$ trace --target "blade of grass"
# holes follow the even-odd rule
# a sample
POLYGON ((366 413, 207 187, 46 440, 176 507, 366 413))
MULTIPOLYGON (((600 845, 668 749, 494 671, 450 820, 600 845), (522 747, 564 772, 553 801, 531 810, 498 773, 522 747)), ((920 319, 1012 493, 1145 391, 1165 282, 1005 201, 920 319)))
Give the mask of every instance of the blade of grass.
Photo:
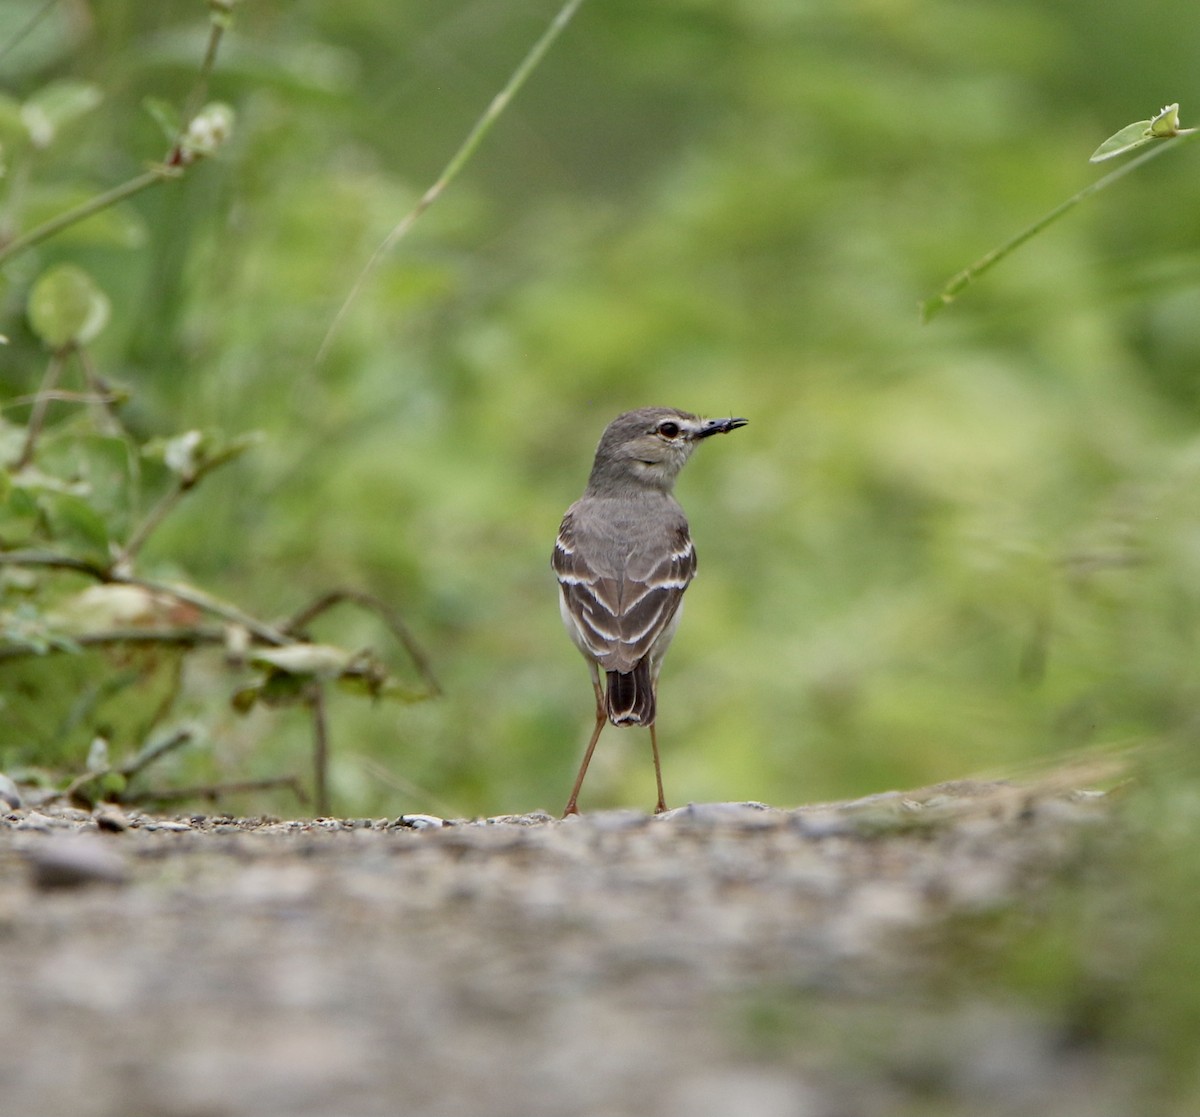
POLYGON ((57 4, 59 0, 48 0, 28 18, 25 24, 20 27, 0 49, 0 62, 10 53, 32 32, 57 4))
POLYGON ((547 28, 530 49, 502 88, 494 97, 436 180, 425 192, 409 212, 405 214, 377 247, 355 280, 333 319, 318 349, 313 363, 318 365, 323 361, 341 325, 366 282, 382 260, 409 231, 421 216, 441 195, 475 153, 488 132, 542 60, 557 37, 565 29, 583 0, 567 0, 547 28))
POLYGON ((1127 163, 1085 187, 1007 241, 984 255, 951 278, 937 294, 920 303, 921 320, 926 323, 955 299, 960 292, 1017 249, 1089 197, 1110 186, 1121 178, 1195 134, 1195 129, 1170 138, 1175 142, 1159 142, 1127 163))

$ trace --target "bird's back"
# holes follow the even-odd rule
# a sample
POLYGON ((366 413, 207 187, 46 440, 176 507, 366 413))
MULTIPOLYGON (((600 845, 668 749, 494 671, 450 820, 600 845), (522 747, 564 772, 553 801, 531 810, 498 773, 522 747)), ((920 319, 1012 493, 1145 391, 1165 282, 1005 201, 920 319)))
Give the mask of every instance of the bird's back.
POLYGON ((614 498, 586 495, 570 507, 563 521, 552 560, 564 597, 564 612, 575 623, 577 643, 606 671, 630 672, 645 658, 670 625, 697 566, 684 512, 670 494, 649 490, 630 497, 614 498))

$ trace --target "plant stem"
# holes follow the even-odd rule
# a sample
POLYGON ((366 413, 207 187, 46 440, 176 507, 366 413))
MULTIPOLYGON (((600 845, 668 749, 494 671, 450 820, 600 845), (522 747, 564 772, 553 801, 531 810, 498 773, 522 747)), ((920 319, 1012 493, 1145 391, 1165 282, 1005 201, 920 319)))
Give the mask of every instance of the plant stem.
POLYGON ((0 551, 0 567, 7 566, 66 570, 88 576, 101 583, 136 586, 153 593, 160 593, 243 628, 261 642, 278 647, 287 646, 296 642, 275 627, 252 616, 236 606, 189 586, 133 576, 66 555, 54 552, 29 549, 4 552, 0 551))
POLYGON ((136 775, 171 751, 189 743, 195 737, 191 728, 181 728, 150 742, 131 758, 114 769, 127 778, 131 778, 136 775))
POLYGON ((277 646, 285 646, 294 642, 284 635, 275 627, 259 620, 232 604, 221 600, 190 586, 125 575, 113 572, 106 580, 115 583, 135 586, 167 595, 182 603, 192 605, 201 611, 241 626, 262 642, 277 646))
POLYGON ((127 541, 114 561, 114 567, 119 569, 128 567, 154 531, 179 502, 191 487, 183 478, 177 478, 174 484, 159 499, 131 533, 127 541))
POLYGON ((163 166, 155 166, 132 179, 56 216, 0 247, 0 267, 12 258, 69 227, 156 184, 180 177, 179 169, 163 166))
POLYGON ((441 687, 424 652, 418 644, 400 613, 381 599, 371 594, 358 590, 338 589, 324 594, 280 626, 282 632, 300 639, 304 628, 320 614, 341 603, 349 603, 376 614, 383 622, 408 654, 426 686, 430 697, 434 697, 442 693, 441 687))
POLYGON ((0 661, 63 653, 89 647, 95 648, 128 645, 160 645, 190 648, 224 643, 226 636, 223 628, 213 627, 143 628, 110 629, 69 636, 70 644, 37 645, 17 642, 7 642, 0 646, 0 661))
POLYGON ((83 393, 64 389, 41 390, 32 395, 14 397, 0 405, 0 411, 37 403, 40 398, 53 402, 62 402, 98 406, 120 403, 128 399, 125 394, 114 392, 83 393))
POLYGON ((113 392, 98 372, 88 350, 80 347, 76 352, 76 357, 83 372, 86 385, 93 394, 92 400, 81 399, 92 408, 97 429, 107 436, 128 436, 115 410, 116 405, 123 402, 123 397, 117 393, 113 392))
POLYGON ((920 306, 922 322, 927 322, 952 301, 960 292, 1018 248, 1082 202, 1169 149, 1175 148, 1195 134, 1193 129, 1170 138, 1175 142, 1159 142, 1129 162, 1085 187, 1007 241, 984 255, 947 281, 939 293, 925 300, 920 306))
POLYGON ((196 81, 188 95, 182 116, 182 125, 175 146, 181 141, 192 119, 201 108, 208 86, 208 82, 214 68, 218 49, 228 22, 228 13, 218 14, 215 10, 210 17, 210 25, 209 36, 205 52, 196 81))
POLYGON ((328 786, 328 768, 329 742, 324 687, 318 682, 312 684, 312 694, 310 705, 313 721, 314 743, 314 800, 315 812, 318 817, 327 817, 330 812, 330 804, 328 786))
POLYGON ((425 192, 410 211, 397 223, 375 250, 355 280, 324 336, 313 363, 320 364, 326 355, 344 319, 366 281, 397 242, 405 236, 421 216, 441 195, 473 155, 490 129, 541 61, 555 40, 567 25, 583 0, 568 0, 514 71, 504 86, 494 97, 436 180, 425 192))
POLYGON ((32 462, 37 442, 44 424, 46 414, 59 377, 65 364, 66 350, 59 350, 52 353, 35 401, 26 432, 26 436, 21 455, 13 467, 13 472, 19 472, 32 462))

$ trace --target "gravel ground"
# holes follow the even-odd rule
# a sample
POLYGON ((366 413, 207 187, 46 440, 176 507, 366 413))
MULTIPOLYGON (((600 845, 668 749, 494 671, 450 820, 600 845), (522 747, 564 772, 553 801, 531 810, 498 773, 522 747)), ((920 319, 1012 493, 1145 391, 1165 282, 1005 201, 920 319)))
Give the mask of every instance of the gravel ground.
POLYGON ((198 1117, 301 1115, 836 1117, 902 1114, 1129 1114, 1131 1079, 1069 1050, 1028 1007, 986 995, 931 996, 953 918, 1036 906, 1111 815, 1103 795, 966 781, 840 804, 780 811, 757 804, 698 804, 655 818, 632 812, 598 813, 560 822, 542 814, 454 823, 417 815, 394 820, 293 820, 125 815, 113 808, 16 810, 0 818, 0 1113, 198 1117))

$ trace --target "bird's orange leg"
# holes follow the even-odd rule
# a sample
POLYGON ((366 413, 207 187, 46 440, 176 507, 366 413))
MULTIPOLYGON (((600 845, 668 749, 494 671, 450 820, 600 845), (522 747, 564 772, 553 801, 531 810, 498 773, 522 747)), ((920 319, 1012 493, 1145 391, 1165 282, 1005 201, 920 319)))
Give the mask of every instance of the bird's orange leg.
POLYGON ((660 757, 656 737, 655 722, 649 725, 656 778, 658 798, 655 814, 660 814, 668 810, 665 802, 661 770, 660 757))
POLYGON ((607 719, 604 707, 604 698, 597 672, 593 671, 592 679, 596 700, 596 720, 593 733, 586 750, 571 793, 563 814, 563 818, 578 814, 577 800, 596 745, 607 719))

